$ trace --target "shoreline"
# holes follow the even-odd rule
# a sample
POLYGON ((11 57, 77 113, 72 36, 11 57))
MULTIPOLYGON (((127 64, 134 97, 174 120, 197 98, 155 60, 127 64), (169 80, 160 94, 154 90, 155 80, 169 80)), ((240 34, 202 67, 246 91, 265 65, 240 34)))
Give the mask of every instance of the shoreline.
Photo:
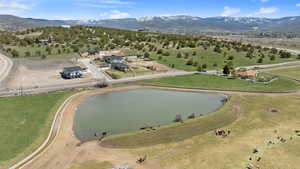
MULTIPOLYGON (((52 159, 57 156, 61 157, 53 160, 60 164, 61 158, 74 159, 69 161, 67 166, 71 164, 73 160, 77 159, 77 160, 82 161, 86 160, 86 158, 80 159, 78 157, 81 151, 86 152, 87 150, 91 150, 93 155, 86 157, 89 159, 95 159, 95 157, 101 156, 101 159, 111 161, 115 164, 120 165, 124 161, 119 159, 124 159, 122 156, 126 157, 125 159, 130 159, 134 161, 135 160, 126 150, 128 149, 120 149, 106 148, 100 145, 94 141, 88 142, 83 145, 78 147, 77 145, 80 140, 75 136, 73 128, 74 126, 74 119, 76 111, 77 106, 85 99, 90 96, 100 94, 122 91, 138 89, 143 88, 160 89, 178 91, 193 92, 220 93, 226 95, 238 94, 240 95, 259 94, 257 93, 239 93, 227 91, 227 92, 222 91, 206 90, 165 87, 141 86, 137 85, 133 86, 114 88, 110 88, 95 90, 90 90, 75 94, 71 96, 65 100, 65 105, 62 105, 59 110, 63 109, 60 111, 61 115, 59 122, 58 130, 56 134, 49 144, 42 144, 46 147, 38 148, 43 150, 23 164, 22 167, 16 167, 14 168, 23 168, 23 167, 30 168, 55 168, 55 162, 51 162, 52 165, 43 165, 50 162, 46 159, 52 159), (62 157, 61 155, 65 154, 66 148, 70 152, 74 153, 66 153, 70 156, 62 157), (106 157, 108 152, 111 156, 106 157), (110 158, 113 156, 115 158, 110 158)), ((57 115, 55 120, 54 118, 53 124, 57 119, 57 115)), ((66 168, 64 164, 61 168, 66 168)), ((50 137, 53 133, 49 133, 50 137)), ((268 94, 266 93, 260 93, 263 94, 268 94)))

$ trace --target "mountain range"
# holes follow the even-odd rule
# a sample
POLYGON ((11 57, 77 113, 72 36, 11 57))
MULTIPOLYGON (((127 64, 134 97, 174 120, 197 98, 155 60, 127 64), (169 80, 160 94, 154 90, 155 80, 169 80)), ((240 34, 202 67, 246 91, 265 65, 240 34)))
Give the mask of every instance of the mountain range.
POLYGON ((274 19, 272 18, 240 17, 211 17, 205 18, 185 15, 169 16, 160 16, 137 18, 116 19, 98 20, 51 20, 41 19, 25 18, 9 15, 0 15, 0 30, 18 30, 39 27, 52 26, 69 25, 73 26, 76 25, 97 26, 133 30, 142 30, 163 32, 172 33, 191 33, 214 32, 267 32, 265 31, 274 32, 300 32, 300 16, 279 18, 274 19))

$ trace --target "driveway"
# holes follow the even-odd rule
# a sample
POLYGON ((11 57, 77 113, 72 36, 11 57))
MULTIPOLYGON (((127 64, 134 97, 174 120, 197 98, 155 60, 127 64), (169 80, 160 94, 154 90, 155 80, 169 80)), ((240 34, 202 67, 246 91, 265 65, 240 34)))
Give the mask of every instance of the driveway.
POLYGON ((12 60, 6 56, 0 53, 0 88, 3 87, 3 83, 2 85, 3 82, 9 74, 12 68, 13 64, 12 60))
POLYGON ((109 80, 111 79, 104 74, 104 73, 99 70, 98 69, 94 64, 92 64, 90 59, 80 59, 79 61, 83 63, 88 69, 92 75, 94 79, 100 80, 103 79, 109 80))

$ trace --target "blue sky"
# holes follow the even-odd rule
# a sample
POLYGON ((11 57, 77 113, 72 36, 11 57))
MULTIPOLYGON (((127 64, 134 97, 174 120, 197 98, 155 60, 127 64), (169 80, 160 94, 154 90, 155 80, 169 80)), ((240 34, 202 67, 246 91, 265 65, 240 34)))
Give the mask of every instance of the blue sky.
POLYGON ((288 16, 296 16, 300 15, 300 0, 0 0, 0 14, 11 14, 26 17, 54 19, 116 19, 121 18, 150 16, 173 15, 190 15, 203 17, 222 16, 242 16, 265 17, 274 18, 288 16))

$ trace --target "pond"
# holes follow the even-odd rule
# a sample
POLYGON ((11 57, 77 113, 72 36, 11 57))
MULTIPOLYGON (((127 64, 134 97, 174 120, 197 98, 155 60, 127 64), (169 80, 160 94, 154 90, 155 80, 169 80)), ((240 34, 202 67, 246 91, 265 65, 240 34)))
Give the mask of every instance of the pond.
POLYGON ((201 93, 191 92, 186 92, 166 90, 148 89, 135 89, 133 90, 128 90, 90 96, 80 103, 76 112, 74 124, 74 131, 76 136, 82 141, 86 141, 95 139, 95 133, 100 136, 103 132, 107 132, 110 135, 112 135, 137 131, 146 126, 155 126, 155 127, 172 123, 175 119, 177 114, 180 114, 182 119, 185 120, 193 113, 197 116, 204 115, 217 110, 222 106, 226 96, 222 94, 201 93))

